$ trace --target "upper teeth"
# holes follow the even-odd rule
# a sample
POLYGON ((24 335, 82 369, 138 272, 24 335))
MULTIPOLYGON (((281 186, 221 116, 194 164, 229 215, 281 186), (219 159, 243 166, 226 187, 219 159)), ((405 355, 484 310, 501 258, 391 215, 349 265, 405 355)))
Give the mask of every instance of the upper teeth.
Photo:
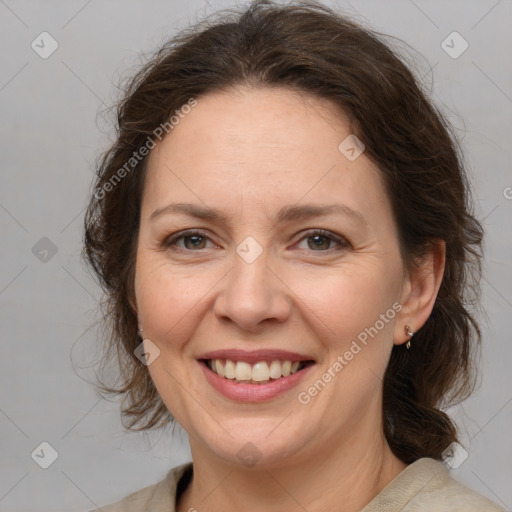
POLYGON ((282 377, 286 377, 298 371, 301 362, 282 361, 276 360, 269 363, 265 361, 258 362, 252 365, 246 362, 240 361, 235 362, 231 360, 224 360, 217 359, 208 361, 208 366, 216 373, 220 376, 228 379, 240 381, 256 381, 254 382, 268 381, 270 378, 275 379, 282 377))

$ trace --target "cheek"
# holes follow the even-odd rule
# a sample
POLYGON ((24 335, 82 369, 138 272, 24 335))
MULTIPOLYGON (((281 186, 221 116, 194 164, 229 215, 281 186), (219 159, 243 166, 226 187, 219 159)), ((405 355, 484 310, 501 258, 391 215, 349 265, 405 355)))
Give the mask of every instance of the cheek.
POLYGON ((162 262, 162 258, 151 255, 142 254, 137 264, 135 285, 139 316, 144 328, 144 334, 148 336, 163 350, 172 350, 179 347, 192 333, 197 326, 198 318, 208 299, 208 292, 212 290, 218 280, 215 272, 195 272, 191 269, 162 262))
POLYGON ((392 306, 398 296, 396 283, 393 279, 393 270, 384 271, 371 266, 354 265, 349 267, 335 269, 329 272, 318 272, 316 276, 309 276, 305 278, 298 274, 294 280, 295 284, 293 291, 299 299, 296 304, 305 312, 310 311, 312 320, 325 335, 327 339, 332 339, 331 348, 338 350, 376 323, 379 331, 391 331, 392 323, 395 313, 392 306), (380 314, 387 314, 385 323, 380 320, 380 314))
POLYGON ((308 323, 313 327, 313 336, 317 343, 323 345, 324 353, 328 356, 320 363, 324 372, 330 372, 325 378, 333 380, 326 393, 322 392, 316 405, 321 409, 331 409, 330 404, 334 399, 341 409, 355 413, 362 403, 367 403, 375 393, 386 368, 393 345, 393 329, 396 312, 393 305, 397 297, 394 293, 396 287, 392 279, 392 268, 387 276, 383 271, 378 271, 372 266, 354 266, 349 270, 333 272, 328 278, 316 279, 311 282, 304 282, 298 293, 303 301, 302 312, 310 311, 308 323), (381 320, 380 314, 384 315, 385 320, 381 320))

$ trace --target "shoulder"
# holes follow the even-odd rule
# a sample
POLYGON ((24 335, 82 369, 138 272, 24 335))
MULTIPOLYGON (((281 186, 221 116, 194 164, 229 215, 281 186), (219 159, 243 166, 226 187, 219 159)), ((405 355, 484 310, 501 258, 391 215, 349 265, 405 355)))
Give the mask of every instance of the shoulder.
MULTIPOLYGON (((442 511, 447 510, 459 510, 469 512, 497 512, 504 511, 497 504, 480 494, 454 479, 449 473, 443 464, 433 459, 427 459, 423 461, 430 467, 433 474, 432 480, 428 483, 426 487, 417 494, 411 502, 420 505, 436 506, 436 510, 442 511)), ((410 511, 422 509, 414 506, 410 511)))
POLYGON ((128 495, 120 501, 103 506, 89 512, 159 512, 164 509, 167 512, 175 512, 176 492, 180 480, 184 473, 192 469, 192 463, 186 463, 171 469, 167 474, 164 479, 157 483, 138 490, 128 495))
POLYGON ((459 511, 470 512, 501 512, 505 511, 492 501, 454 479, 442 463, 431 458, 421 458, 410 465, 382 490, 376 498, 365 507, 364 512, 373 512, 379 510, 410 512, 422 512, 426 511, 447 512, 459 511))

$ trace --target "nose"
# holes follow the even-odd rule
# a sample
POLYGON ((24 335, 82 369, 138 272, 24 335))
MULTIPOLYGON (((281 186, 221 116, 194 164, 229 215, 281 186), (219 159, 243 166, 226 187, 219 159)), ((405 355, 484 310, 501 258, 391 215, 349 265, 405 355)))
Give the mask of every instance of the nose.
POLYGON ((279 323, 286 321, 290 314, 291 302, 290 292, 277 271, 273 266, 267 255, 267 250, 263 252, 255 261, 249 263, 237 254, 234 255, 234 264, 232 269, 222 281, 223 288, 216 298, 214 312, 219 319, 232 321, 242 330, 257 332, 265 324, 271 321, 279 323))

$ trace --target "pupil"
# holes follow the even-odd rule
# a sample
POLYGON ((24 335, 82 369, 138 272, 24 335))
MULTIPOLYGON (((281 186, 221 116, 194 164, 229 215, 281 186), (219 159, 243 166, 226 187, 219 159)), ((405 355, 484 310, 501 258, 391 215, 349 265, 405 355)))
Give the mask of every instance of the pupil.
POLYGON ((203 237, 198 235, 191 235, 193 236, 188 236, 187 239, 192 242, 193 247, 198 247, 198 243, 196 243, 198 240, 199 238, 199 245, 201 242, 203 237), (195 240, 195 242, 193 241, 191 240, 195 240))
POLYGON ((329 242, 324 235, 316 235, 312 237, 311 238, 316 241, 314 241, 314 245, 317 247, 321 247, 322 245, 322 244, 321 240, 319 244, 317 243, 318 239, 324 239, 324 245, 326 240, 328 246, 329 242))

